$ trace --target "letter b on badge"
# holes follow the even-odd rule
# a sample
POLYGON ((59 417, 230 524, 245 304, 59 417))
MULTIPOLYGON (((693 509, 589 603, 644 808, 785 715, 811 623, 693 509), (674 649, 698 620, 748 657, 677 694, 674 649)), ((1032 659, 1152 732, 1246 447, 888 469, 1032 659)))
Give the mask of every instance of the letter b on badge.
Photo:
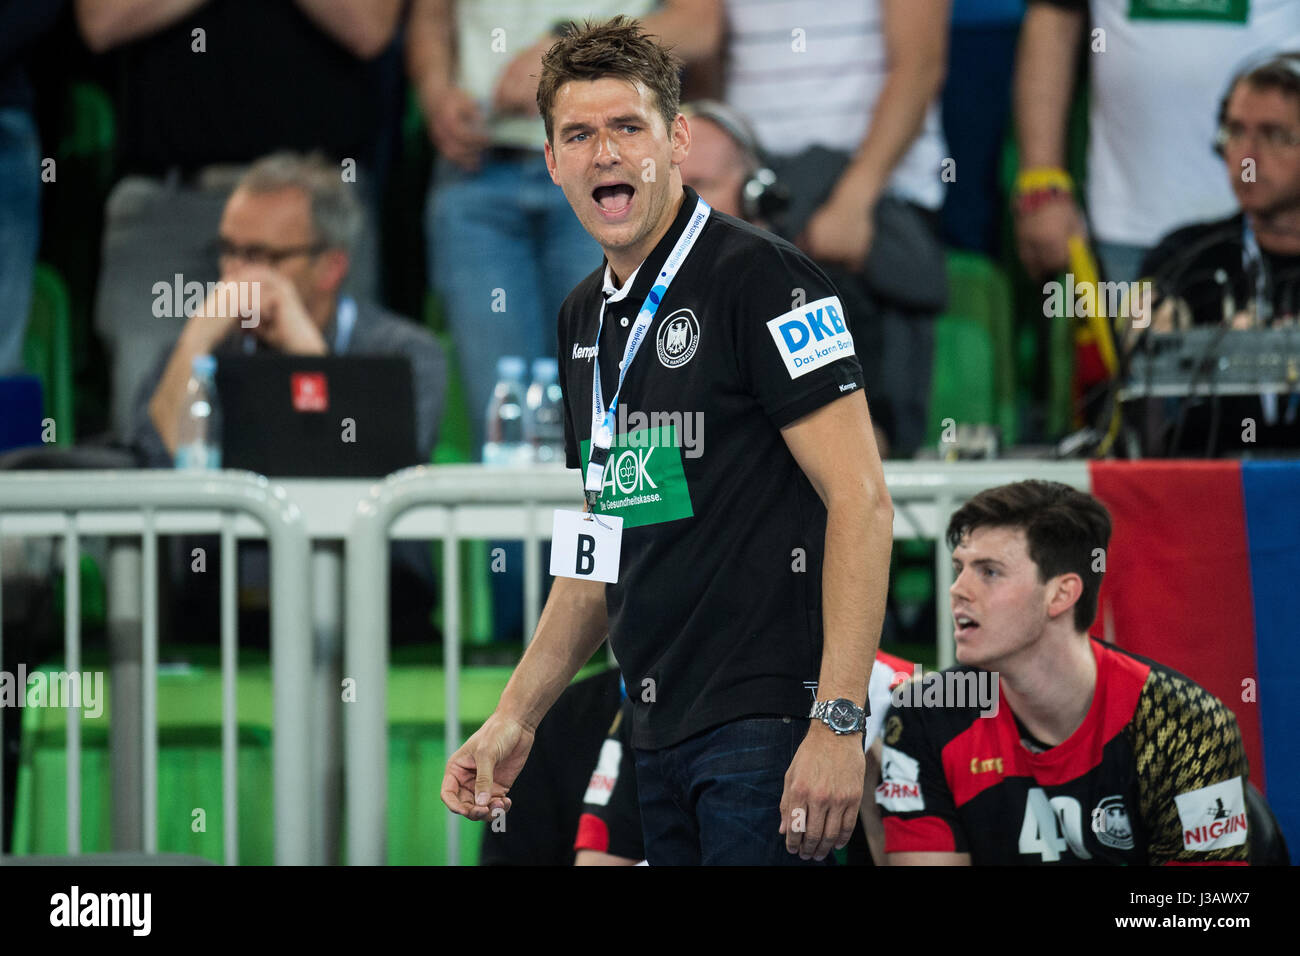
POLYGON ((592 535, 580 533, 577 538, 578 544, 574 571, 575 575, 590 576, 596 567, 594 558, 596 539, 592 535))
POLYGON ((588 513, 557 510, 554 517, 550 570, 551 575, 613 583, 617 581, 621 550, 622 518, 605 515, 594 517, 588 513))

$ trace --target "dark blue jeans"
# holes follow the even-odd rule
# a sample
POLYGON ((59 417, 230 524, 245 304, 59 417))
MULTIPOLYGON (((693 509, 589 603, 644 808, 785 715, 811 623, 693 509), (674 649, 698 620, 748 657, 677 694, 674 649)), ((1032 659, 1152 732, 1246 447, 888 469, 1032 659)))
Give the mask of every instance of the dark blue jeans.
POLYGON ((786 773, 809 726, 808 718, 774 717, 743 718, 710 730, 670 747, 653 751, 636 749, 637 782, 647 862, 651 865, 826 865, 834 861, 832 855, 820 864, 787 852, 784 835, 780 833, 780 805, 786 773))
POLYGON ((23 374, 24 369, 23 348, 29 315, 34 269, 39 244, 41 191, 39 142, 34 121, 26 110, 15 108, 0 109, 0 305, 0 377, 23 374))

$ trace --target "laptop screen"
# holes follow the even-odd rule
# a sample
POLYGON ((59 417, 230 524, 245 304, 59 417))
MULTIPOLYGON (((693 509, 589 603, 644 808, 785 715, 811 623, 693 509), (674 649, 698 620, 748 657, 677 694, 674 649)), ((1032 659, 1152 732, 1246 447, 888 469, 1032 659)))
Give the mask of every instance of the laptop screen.
POLYGON ((418 463, 414 424, 415 408, 410 363, 406 357, 303 356, 264 353, 244 356, 218 355, 216 381, 221 418, 222 463, 224 468, 246 469, 271 477, 379 477, 418 463))

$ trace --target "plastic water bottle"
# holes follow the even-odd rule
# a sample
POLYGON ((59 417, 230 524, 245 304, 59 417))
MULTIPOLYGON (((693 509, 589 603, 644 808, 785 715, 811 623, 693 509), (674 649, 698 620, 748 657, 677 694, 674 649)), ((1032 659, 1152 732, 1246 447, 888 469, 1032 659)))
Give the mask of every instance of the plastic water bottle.
POLYGON ((540 464, 565 463, 564 419, 563 396, 558 380, 558 362, 553 358, 539 358, 534 360, 532 367, 532 380, 527 393, 527 405, 533 424, 533 441, 536 461, 540 464))
POLYGON ((497 380, 486 411, 485 443, 483 449, 483 463, 492 466, 526 466, 533 462, 532 429, 526 401, 526 361, 520 356, 502 356, 497 362, 497 380))
POLYGON ((217 415, 215 380, 216 361, 211 355, 200 355, 193 358, 179 425, 175 464, 178 469, 219 469, 221 465, 219 422, 217 415))

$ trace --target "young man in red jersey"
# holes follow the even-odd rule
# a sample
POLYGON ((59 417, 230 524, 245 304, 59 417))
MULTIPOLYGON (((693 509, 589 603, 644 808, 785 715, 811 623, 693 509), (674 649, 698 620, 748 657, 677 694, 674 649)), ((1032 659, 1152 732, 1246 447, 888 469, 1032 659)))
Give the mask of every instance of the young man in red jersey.
POLYGON ((1085 492, 1055 482, 1025 481, 982 491, 955 513, 946 532, 956 577, 950 592, 959 665, 943 675, 982 671, 999 675, 1000 707, 981 709, 957 679, 936 682, 933 695, 897 692, 884 728, 883 779, 876 798, 885 816, 886 851, 891 864, 1245 864, 1250 850, 1246 803, 1247 763, 1236 719, 1220 701, 1185 676, 1090 637, 1112 524, 1104 506, 1085 492))

